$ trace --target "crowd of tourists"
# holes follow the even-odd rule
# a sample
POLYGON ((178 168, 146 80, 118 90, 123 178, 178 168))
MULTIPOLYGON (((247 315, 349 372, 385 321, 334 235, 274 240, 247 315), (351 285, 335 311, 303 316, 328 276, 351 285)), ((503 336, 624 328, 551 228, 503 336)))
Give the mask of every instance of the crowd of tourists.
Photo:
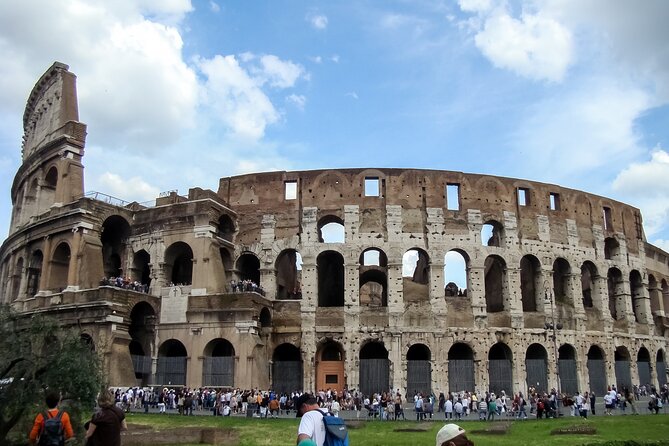
POLYGON ((120 276, 118 277, 103 277, 100 281, 100 286, 110 286, 144 293, 148 293, 149 289, 149 284, 143 284, 137 280, 133 281, 129 278, 120 277, 120 276))
POLYGON ((231 280, 230 285, 230 289, 232 293, 241 292, 255 292, 264 296, 266 291, 258 284, 251 280, 241 280, 239 281, 231 280))

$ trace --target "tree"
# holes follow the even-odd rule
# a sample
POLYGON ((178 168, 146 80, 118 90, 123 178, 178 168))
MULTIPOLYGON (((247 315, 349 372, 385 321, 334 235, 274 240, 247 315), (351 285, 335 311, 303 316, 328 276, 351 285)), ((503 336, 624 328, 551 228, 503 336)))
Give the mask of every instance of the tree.
MULTIPOLYGON (((38 409, 44 407, 44 390, 49 389, 56 389, 60 391, 71 415, 79 413, 82 407, 91 408, 102 383, 100 358, 76 327, 66 327, 51 318, 40 315, 27 315, 14 312, 6 305, 0 305, 0 445, 8 444, 8 436, 13 427, 22 422, 31 422, 38 409)), ((28 432, 15 432, 24 438, 28 432)))

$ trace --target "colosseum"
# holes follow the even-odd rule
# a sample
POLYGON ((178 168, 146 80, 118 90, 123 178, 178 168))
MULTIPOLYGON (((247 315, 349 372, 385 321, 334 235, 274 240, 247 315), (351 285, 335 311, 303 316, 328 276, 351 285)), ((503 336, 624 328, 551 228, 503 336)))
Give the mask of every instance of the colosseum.
POLYGON ((10 233, 0 249, 2 284, 0 299, 25 315, 44 313, 55 316, 62 325, 77 325, 102 356, 112 386, 154 385, 292 389, 358 389, 365 393, 393 388, 406 392, 423 391, 559 389, 565 392, 589 389, 601 394, 609 383, 662 385, 667 382, 666 352, 669 335, 669 254, 646 242, 639 209, 607 198, 551 184, 451 171, 372 168, 260 173, 221 178, 216 192, 193 187, 186 195, 165 192, 151 203, 131 203, 83 188, 83 160, 87 128, 79 119, 75 76, 65 64, 54 63, 38 81, 29 96, 23 119, 22 163, 10 189, 13 206, 10 233))

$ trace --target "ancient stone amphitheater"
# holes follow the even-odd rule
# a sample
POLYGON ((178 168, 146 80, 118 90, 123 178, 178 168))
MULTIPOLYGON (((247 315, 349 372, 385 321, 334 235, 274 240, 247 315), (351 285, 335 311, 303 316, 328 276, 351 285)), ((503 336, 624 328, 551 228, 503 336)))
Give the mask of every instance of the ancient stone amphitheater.
POLYGON ((0 298, 24 314, 49 313, 65 325, 76 325, 103 356, 113 386, 151 385, 294 389, 361 389, 364 393, 392 388, 404 391, 515 390, 558 388, 566 392, 591 389, 600 394, 607 385, 664 384, 667 380, 666 355, 669 336, 669 254, 646 242, 639 209, 607 198, 551 184, 450 171, 402 169, 352 169, 259 173, 220 179, 218 191, 191 188, 186 195, 165 192, 152 203, 132 203, 83 189, 83 159, 87 126, 79 121, 75 77, 64 64, 56 63, 39 79, 29 97, 24 115, 23 160, 11 188, 13 211, 9 236, 0 249, 2 288, 0 298))

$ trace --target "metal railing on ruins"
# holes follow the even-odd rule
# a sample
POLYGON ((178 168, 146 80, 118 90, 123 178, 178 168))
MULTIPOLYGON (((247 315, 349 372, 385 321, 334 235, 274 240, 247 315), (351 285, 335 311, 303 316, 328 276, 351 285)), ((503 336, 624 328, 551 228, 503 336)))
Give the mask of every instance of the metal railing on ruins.
POLYGON ((139 210, 152 207, 155 207, 155 200, 151 200, 142 202, 135 202, 137 201, 129 202, 124 200, 107 194, 95 191, 90 191, 79 197, 77 199, 83 198, 87 198, 106 203, 114 206, 127 208, 133 210, 139 210))

